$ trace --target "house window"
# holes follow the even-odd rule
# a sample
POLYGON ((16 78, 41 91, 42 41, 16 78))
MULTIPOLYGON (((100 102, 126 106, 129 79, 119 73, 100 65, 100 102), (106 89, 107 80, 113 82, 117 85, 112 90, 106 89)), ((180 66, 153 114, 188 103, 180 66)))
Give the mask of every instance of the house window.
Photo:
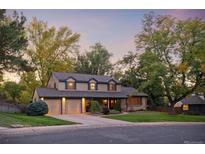
POLYGON ((184 112, 185 111, 189 110, 189 108, 188 104, 184 104, 183 107, 184 112))
POLYGON ((92 90, 96 90, 96 83, 92 82, 89 84, 89 89, 92 90))
POLYGON ((75 83, 72 81, 67 81, 67 89, 75 89, 75 83))
POLYGON ((114 83, 109 83, 108 88, 109 91, 116 91, 116 84, 114 83))

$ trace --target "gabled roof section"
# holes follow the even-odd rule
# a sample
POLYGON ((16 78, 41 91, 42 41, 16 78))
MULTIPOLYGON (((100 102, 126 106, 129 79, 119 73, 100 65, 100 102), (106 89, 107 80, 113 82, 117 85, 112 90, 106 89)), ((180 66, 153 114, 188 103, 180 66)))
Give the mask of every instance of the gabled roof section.
POLYGON ((97 82, 99 81, 94 78, 91 78, 88 82, 92 81, 93 79, 96 83, 97 82))
POLYGON ((73 77, 72 76, 68 77, 65 81, 66 81, 70 79, 72 79, 76 81, 77 80, 73 77))
POLYGON ((204 104, 205 106, 205 100, 204 100, 198 95, 191 95, 185 98, 181 101, 183 104, 204 104))
POLYGON ((109 82, 114 81, 112 82, 118 83, 118 81, 112 78, 109 80, 107 81, 109 82))
POLYGON ((107 83, 111 80, 113 80, 117 82, 115 83, 120 83, 120 82, 114 79, 110 76, 94 75, 87 74, 73 73, 66 73, 58 72, 54 72, 53 75, 60 81, 65 81, 68 79, 66 78, 73 77, 75 79, 77 80, 75 81, 82 82, 88 82, 91 78, 92 80, 92 78, 96 80, 100 83, 107 83))
POLYGON ((126 87, 122 86, 121 88, 121 92, 127 95, 128 96, 136 96, 147 97, 148 95, 147 94, 142 92, 138 92, 138 90, 132 87, 126 87))

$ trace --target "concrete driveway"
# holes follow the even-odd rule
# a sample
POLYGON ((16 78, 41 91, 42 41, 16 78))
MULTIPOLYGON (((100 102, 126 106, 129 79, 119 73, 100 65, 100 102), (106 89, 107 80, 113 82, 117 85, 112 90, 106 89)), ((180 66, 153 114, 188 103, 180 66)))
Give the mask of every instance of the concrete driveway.
POLYGON ((59 115, 51 116, 58 119, 66 120, 74 122, 81 123, 82 125, 89 126, 115 126, 130 125, 134 125, 133 123, 129 122, 122 121, 118 120, 109 119, 107 118, 103 118, 99 116, 96 116, 84 114, 71 114, 67 115, 59 115))

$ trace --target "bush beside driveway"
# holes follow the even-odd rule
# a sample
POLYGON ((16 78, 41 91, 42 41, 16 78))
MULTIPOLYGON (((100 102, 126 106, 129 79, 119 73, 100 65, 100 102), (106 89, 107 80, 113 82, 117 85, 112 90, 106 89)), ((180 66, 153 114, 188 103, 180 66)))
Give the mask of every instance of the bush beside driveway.
POLYGON ((163 112, 159 112, 143 111, 138 111, 138 112, 126 114, 120 115, 111 115, 105 116, 103 117, 117 120, 121 120, 131 122, 205 122, 205 116, 203 115, 186 115, 182 114, 176 115, 170 115, 167 113, 163 112))

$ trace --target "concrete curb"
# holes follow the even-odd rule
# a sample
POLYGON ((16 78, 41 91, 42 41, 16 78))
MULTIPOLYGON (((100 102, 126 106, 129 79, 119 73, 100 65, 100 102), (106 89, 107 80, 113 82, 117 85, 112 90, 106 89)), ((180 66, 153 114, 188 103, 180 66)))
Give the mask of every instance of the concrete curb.
POLYGON ((121 127, 144 126, 162 126, 181 125, 205 125, 205 123, 199 122, 154 122, 146 123, 142 122, 144 123, 136 123, 126 124, 122 124, 116 125, 118 124, 110 125, 112 124, 107 125, 101 124, 103 125, 84 125, 80 124, 72 125, 51 126, 35 127, 15 128, 6 128, 0 129, 0 138, 10 137, 14 137, 32 135, 39 135, 44 134, 65 132, 68 130, 72 131, 82 129, 90 129, 115 127, 121 127))

